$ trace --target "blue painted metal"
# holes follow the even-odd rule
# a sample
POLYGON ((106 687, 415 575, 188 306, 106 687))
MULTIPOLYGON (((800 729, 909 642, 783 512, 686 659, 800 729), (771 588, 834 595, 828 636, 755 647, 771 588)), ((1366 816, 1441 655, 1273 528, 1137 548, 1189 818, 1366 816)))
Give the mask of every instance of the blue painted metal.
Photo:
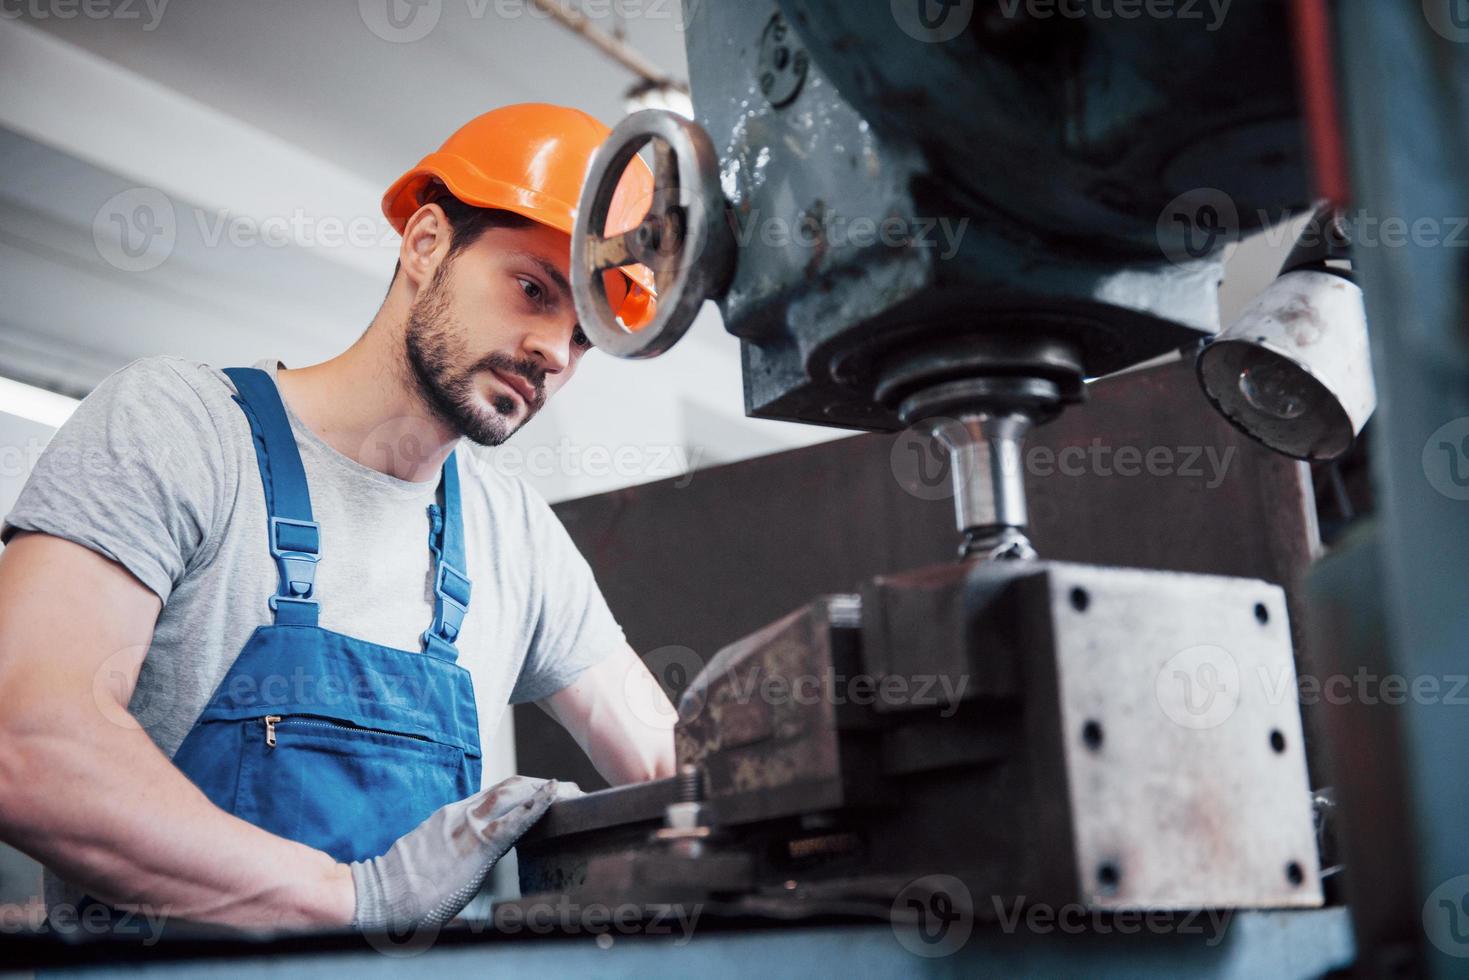
POLYGON ((1062 340, 1080 347, 1087 375, 1107 374, 1216 332, 1220 251, 1229 240, 1308 204, 1281 7, 1239 4, 1217 31, 1178 21, 1031 18, 1024 12, 999 26, 976 4, 968 31, 942 43, 927 43, 898 29, 891 0, 685 0, 690 80, 697 120, 713 138, 739 247, 739 265, 721 308, 728 331, 741 338, 747 411, 752 415, 863 428, 900 429, 895 414, 873 392, 885 344, 976 335, 1062 340), (1173 222, 1161 219, 1172 197, 1209 186, 1224 189, 1239 205, 1216 242, 1186 255, 1173 222), (762 91, 761 41, 773 17, 784 17, 798 54, 811 60, 794 101, 775 105, 762 91), (1231 70, 1246 56, 1264 66, 1245 74, 1231 70), (1219 78, 1229 72, 1230 98, 1219 99, 1219 78))
POLYGON ((998 980, 1139 980, 1188 977, 1210 980, 1312 980, 1350 962, 1353 952, 1350 926, 1344 909, 1236 915, 1220 940, 1199 919, 1200 933, 1176 935, 1078 933, 1052 926, 1045 932, 979 929, 952 955, 924 958, 905 949, 888 925, 813 926, 700 932, 698 922, 687 942, 677 928, 667 937, 616 935, 600 944, 593 935, 489 937, 465 944, 462 933, 413 957, 394 956, 374 951, 284 955, 241 944, 228 959, 144 963, 46 971, 41 976, 59 978, 162 980, 177 977, 226 980, 351 977, 360 980, 430 977, 434 980, 484 980, 488 977, 596 976, 600 978, 697 977, 701 980, 754 977, 769 980, 839 976, 853 980, 870 977, 994 978, 998 980))
MULTIPOLYGON (((1446 683, 1469 672, 1469 484, 1469 186, 1469 7, 1458 0, 1394 3, 1372 0, 1343 0, 1335 6, 1354 198, 1350 206, 1378 224, 1375 243, 1358 242, 1354 255, 1367 305, 1379 402, 1372 441, 1379 514, 1375 547, 1360 547, 1356 577, 1380 591, 1381 642, 1370 654, 1383 672, 1446 683), (1385 222, 1391 218, 1416 231, 1390 241, 1385 222)), ((1445 686, 1437 698, 1412 697, 1377 716, 1372 734, 1398 749, 1390 764, 1364 767, 1359 756, 1340 760, 1343 773, 1360 775, 1363 810, 1346 816, 1348 884, 1370 976, 1401 967, 1413 975, 1463 977, 1469 969, 1469 866, 1469 786, 1464 759, 1469 740, 1469 709, 1451 702, 1445 686), (1402 831, 1400 838, 1381 839, 1382 831, 1402 831)))

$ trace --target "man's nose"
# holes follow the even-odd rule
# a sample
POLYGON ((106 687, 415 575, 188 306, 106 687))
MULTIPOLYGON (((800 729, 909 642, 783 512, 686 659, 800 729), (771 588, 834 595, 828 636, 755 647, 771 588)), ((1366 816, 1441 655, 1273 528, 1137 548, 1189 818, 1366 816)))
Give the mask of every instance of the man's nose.
POLYGON ((524 344, 527 352, 545 374, 555 374, 565 369, 570 363, 571 352, 570 348, 572 331, 564 331, 557 329, 542 329, 529 331, 524 344))

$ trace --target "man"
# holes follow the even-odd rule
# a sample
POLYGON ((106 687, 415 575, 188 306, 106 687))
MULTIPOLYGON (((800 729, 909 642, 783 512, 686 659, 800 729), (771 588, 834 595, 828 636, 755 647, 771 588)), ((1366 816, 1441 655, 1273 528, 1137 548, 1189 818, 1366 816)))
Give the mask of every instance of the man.
MULTIPOLYGON (((568 290, 569 235, 587 161, 609 130, 577 110, 529 104, 496 110, 470 122, 387 191, 383 210, 402 235, 398 271, 371 327, 347 352, 314 367, 290 371, 274 363, 223 372, 171 357, 141 360, 105 380, 52 440, 0 534, 0 785, 0 836, 46 863, 48 903, 91 901, 159 908, 172 917, 243 927, 382 926, 447 921, 471 899, 494 863, 567 786, 519 777, 482 789, 482 747, 510 702, 537 702, 572 733, 608 781, 624 783, 672 774, 671 710, 616 625, 582 557, 542 499, 476 462, 460 440, 500 445, 571 378, 588 347, 568 290)), ((634 327, 653 310, 650 273, 635 267, 606 273, 615 308, 634 327)), ((651 173, 636 161, 614 201, 613 233, 635 224, 652 190, 651 173)))

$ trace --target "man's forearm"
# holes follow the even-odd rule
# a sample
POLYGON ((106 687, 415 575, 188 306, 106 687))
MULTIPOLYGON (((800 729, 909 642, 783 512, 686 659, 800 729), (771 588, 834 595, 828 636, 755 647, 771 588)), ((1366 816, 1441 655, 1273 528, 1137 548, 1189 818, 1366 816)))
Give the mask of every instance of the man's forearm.
POLYGON ((6 752, 0 758, 0 835, 95 897, 113 904, 147 906, 168 917, 250 928, 279 928, 349 925, 355 901, 349 869, 322 852, 270 834, 218 809, 173 766, 141 730, 123 730, 100 718, 101 731, 82 722, 70 735, 57 737, 55 725, 29 732, 12 721, 5 725, 6 752))
POLYGON ((623 727, 615 731, 602 730, 589 739, 584 749, 598 772, 614 786, 658 779, 674 775, 676 770, 673 732, 671 727, 663 731, 630 727, 623 727))
POLYGON ((614 786, 672 776, 676 770, 673 729, 678 715, 635 651, 626 646, 584 671, 570 686, 538 703, 571 734, 603 777, 614 786))

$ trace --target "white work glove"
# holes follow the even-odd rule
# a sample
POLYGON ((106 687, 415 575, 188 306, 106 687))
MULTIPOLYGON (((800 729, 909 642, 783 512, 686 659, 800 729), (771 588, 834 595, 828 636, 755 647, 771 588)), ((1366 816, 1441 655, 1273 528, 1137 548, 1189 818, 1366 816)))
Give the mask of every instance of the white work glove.
POLYGON ((402 837, 382 856, 350 865, 356 897, 355 928, 366 931, 441 925, 451 920, 475 897, 493 866, 555 801, 583 795, 575 784, 515 775, 475 795, 440 808, 415 829, 402 837))

